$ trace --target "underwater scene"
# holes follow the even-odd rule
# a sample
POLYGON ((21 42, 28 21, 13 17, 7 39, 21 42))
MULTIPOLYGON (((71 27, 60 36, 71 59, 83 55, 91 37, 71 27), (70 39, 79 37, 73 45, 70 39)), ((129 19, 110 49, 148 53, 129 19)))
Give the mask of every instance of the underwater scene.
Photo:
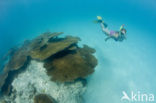
POLYGON ((156 103, 156 52, 156 0, 0 0, 0 80, 0 103, 156 103))

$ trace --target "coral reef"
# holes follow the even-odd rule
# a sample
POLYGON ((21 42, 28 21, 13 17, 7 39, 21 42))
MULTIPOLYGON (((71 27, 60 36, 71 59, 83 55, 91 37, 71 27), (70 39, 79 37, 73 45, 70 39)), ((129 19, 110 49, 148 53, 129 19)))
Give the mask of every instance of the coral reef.
MULTIPOLYGON (((79 85, 79 83, 83 85, 84 83, 84 78, 93 73, 95 68, 97 64, 96 58, 91 54, 95 53, 95 50, 85 45, 81 48, 77 44, 80 39, 81 38, 69 36, 63 37, 57 37, 62 34, 62 32, 58 33, 54 33, 46 32, 34 39, 25 41, 24 44, 19 47, 15 49, 13 49, 9 52, 8 53, 5 58, 9 58, 9 60, 4 67, 3 73, 0 76, 0 88, 3 94, 7 95, 11 98, 16 98, 14 99, 9 99, 18 103, 22 102, 23 103, 27 102, 25 100, 26 97, 26 100, 30 99, 29 103, 32 103, 33 100, 32 97, 37 94, 41 94, 41 91, 44 87, 44 89, 45 93, 48 87, 45 85, 47 84, 51 81, 49 85, 50 87, 51 83, 52 83, 59 86, 72 88, 72 85, 79 85), (33 65, 32 62, 37 65, 44 65, 44 69, 40 69, 43 68, 43 67, 30 67, 33 65), (50 78, 48 79, 41 79, 41 74, 44 73, 43 77, 50 78), (36 64, 37 61, 43 63, 40 64, 36 64), (20 102, 19 102, 19 97, 21 99, 20 102), (36 77, 32 76, 36 74, 36 77), (30 79, 34 79, 36 81, 34 81, 30 79), (47 77, 44 75, 48 74, 47 77), (26 88, 27 91, 23 90, 26 88), (40 86, 41 84, 45 86, 40 86), (35 63, 34 60, 36 60, 36 61, 35 63), (29 86, 31 89, 28 88, 29 86), (26 82, 21 82, 24 81, 26 82), (43 83, 40 82, 42 81, 43 83), (69 83, 70 85, 67 84, 69 83)), ((51 94, 52 89, 48 90, 50 91, 49 95, 55 99, 58 103, 68 103, 61 100, 62 97, 56 98, 58 97, 53 94, 57 93, 51 94)), ((71 99, 72 103, 77 103, 76 101, 72 100, 71 99)), ((76 96, 78 97, 72 97, 75 98, 80 98, 80 96, 76 96)), ((67 96, 67 92, 66 94, 65 98, 67 96)), ((68 95, 71 96, 72 93, 68 95)), ((69 88, 68 91, 69 93, 69 88)))

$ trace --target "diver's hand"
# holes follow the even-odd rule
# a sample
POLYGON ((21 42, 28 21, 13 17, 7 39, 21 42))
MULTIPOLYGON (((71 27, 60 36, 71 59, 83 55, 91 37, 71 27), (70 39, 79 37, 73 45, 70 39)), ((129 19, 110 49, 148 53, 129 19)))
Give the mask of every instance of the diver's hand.
POLYGON ((104 39, 106 40, 104 41, 106 41, 112 37, 108 37, 104 39))
POLYGON ((124 35, 124 39, 127 40, 127 37, 125 36, 124 35))

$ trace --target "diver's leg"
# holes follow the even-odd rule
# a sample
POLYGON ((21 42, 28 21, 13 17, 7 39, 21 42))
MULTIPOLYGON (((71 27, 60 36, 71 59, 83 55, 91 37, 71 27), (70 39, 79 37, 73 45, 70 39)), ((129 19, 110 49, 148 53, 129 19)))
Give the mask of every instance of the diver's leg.
POLYGON ((107 27, 105 27, 103 23, 101 23, 101 27, 103 32, 108 36, 110 36, 110 32, 107 27))

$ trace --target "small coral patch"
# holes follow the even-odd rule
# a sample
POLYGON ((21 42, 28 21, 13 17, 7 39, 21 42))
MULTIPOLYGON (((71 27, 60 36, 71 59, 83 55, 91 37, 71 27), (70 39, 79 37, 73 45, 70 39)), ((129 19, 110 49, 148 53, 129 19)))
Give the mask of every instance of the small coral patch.
POLYGON ((38 94, 40 95, 36 95, 34 99, 34 103, 54 103, 53 99, 47 95, 45 94, 38 94))

